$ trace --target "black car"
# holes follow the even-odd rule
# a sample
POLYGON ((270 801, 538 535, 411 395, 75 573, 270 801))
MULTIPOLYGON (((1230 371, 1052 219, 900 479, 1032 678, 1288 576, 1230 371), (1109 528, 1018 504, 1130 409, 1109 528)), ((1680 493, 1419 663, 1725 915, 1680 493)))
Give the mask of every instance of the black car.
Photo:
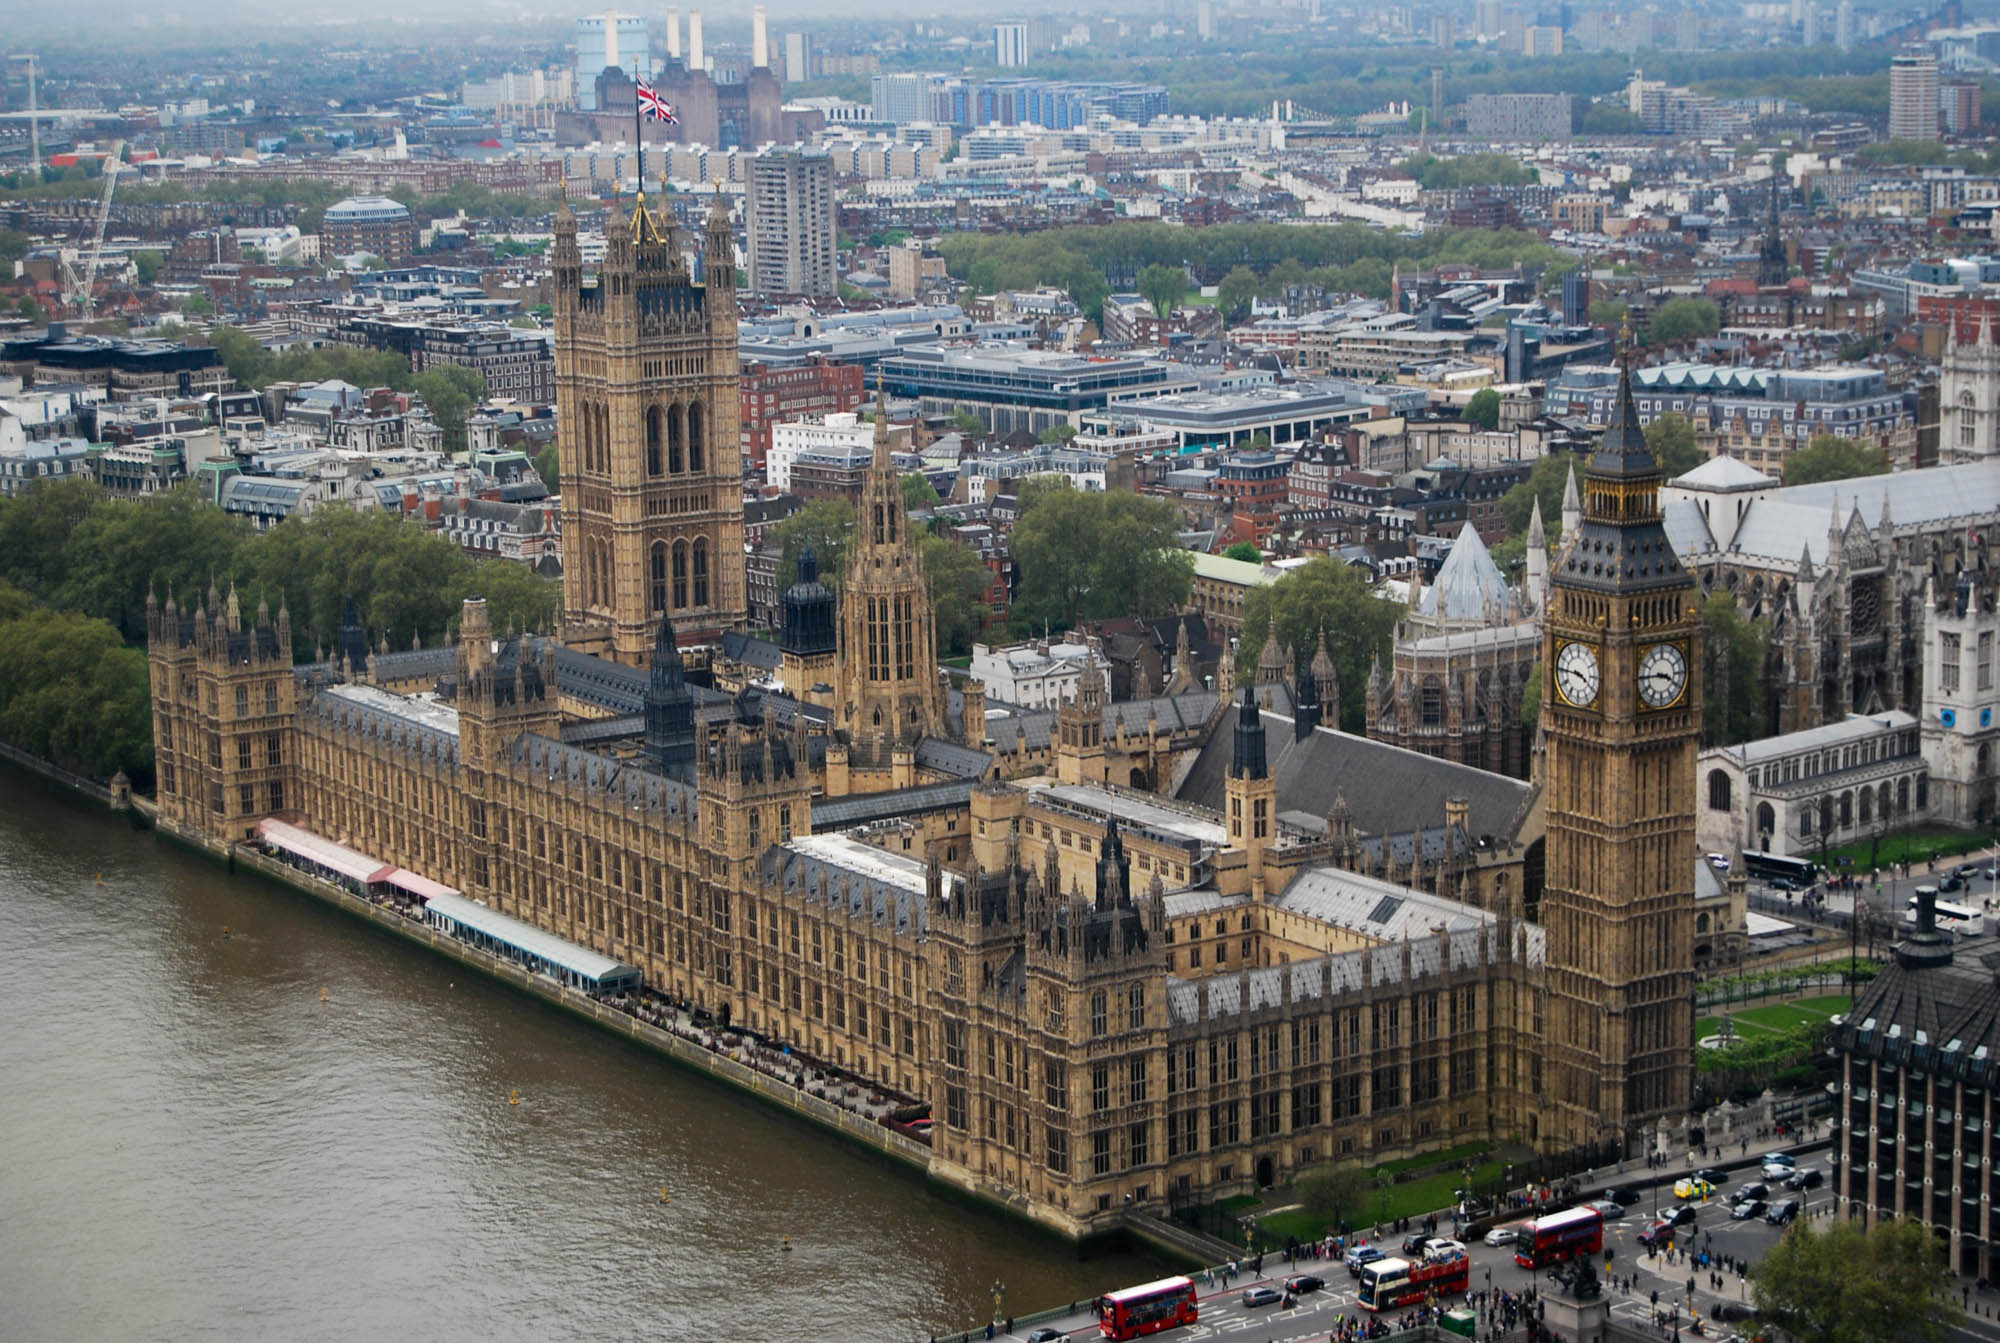
POLYGON ((1027 1343, 1061 1343, 1069 1337, 1066 1332, 1051 1326, 1043 1326, 1035 1329, 1027 1335, 1027 1343))
POLYGON ((1697 1211, 1693 1206, 1683 1205, 1668 1210, 1661 1214, 1661 1220, 1670 1226, 1676 1227, 1695 1224, 1698 1219, 1697 1211))
POLYGON ((1426 1243, 1432 1238, 1432 1233, 1425 1231, 1408 1233, 1403 1239, 1401 1246, 1401 1250, 1404 1257, 1420 1256, 1426 1243))
POLYGON ((1770 1192, 1769 1186, 1764 1181, 1754 1181, 1737 1190, 1736 1201, 1741 1201, 1766 1198, 1770 1192))
POLYGON ((1740 1200, 1731 1208, 1730 1216, 1733 1220, 1746 1221, 1763 1215, 1767 1210, 1767 1203, 1758 1197, 1740 1200))
POLYGON ((1793 878, 1782 876, 1777 876, 1769 879, 1766 883, 1771 890, 1778 891, 1793 892, 1800 889, 1799 885, 1793 878))
POLYGON ((1645 1191, 1640 1186, 1621 1186, 1606 1189, 1601 1197, 1606 1201, 1616 1203, 1628 1209, 1638 1206, 1647 1200, 1645 1191))
POLYGON ((1788 1189, 1802 1191, 1818 1187, 1824 1182, 1824 1173, 1817 1168, 1804 1168, 1796 1172, 1790 1179, 1785 1182, 1788 1189))
POLYGON ((1695 1171, 1693 1178, 1705 1181, 1712 1186, 1720 1186, 1726 1183, 1730 1177, 1728 1173, 1718 1169, 1708 1168, 1695 1171))
POLYGON ((1947 894, 1956 892, 1966 888, 1966 880, 1956 874, 1948 874, 1937 881, 1937 889, 1940 894, 1947 894))
POLYGON ((1315 1275, 1297 1275, 1285 1280, 1284 1287, 1286 1291, 1298 1295, 1321 1290, 1324 1286, 1323 1279, 1315 1275))
POLYGON ((1742 1322, 1756 1319, 1756 1308, 1748 1302, 1720 1300, 1711 1307, 1711 1316, 1724 1322, 1742 1322))
POLYGON ((1797 1216, 1800 1207, 1799 1200, 1789 1199, 1772 1206, 1763 1219, 1772 1226, 1785 1226, 1790 1224, 1797 1216))

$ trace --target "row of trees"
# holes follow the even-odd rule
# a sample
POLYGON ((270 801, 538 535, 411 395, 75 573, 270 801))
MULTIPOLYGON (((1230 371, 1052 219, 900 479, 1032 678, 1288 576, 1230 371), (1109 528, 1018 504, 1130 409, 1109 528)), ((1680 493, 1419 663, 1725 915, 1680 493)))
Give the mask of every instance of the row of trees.
POLYGON ((145 639, 144 604, 148 588, 197 602, 211 584, 236 585, 247 608, 261 600, 291 610, 295 656, 306 660, 334 640, 345 600, 352 596, 370 629, 404 649, 419 637, 428 645, 447 638, 463 598, 478 595, 489 599, 496 628, 547 628, 557 613, 558 585, 513 562, 474 560, 445 538, 381 510, 327 507, 260 533, 206 502, 193 486, 135 501, 111 498, 89 480, 49 482, 0 503, 0 577, 46 607, 102 620, 117 637, 134 646, 145 639))
POLYGON ((1124 492, 1086 492, 1075 490, 1064 476, 1028 479, 1020 492, 1020 511, 1012 535, 1013 555, 1020 572, 1013 624, 1019 633, 1066 628, 1089 619, 1159 615, 1173 611, 1188 600, 1194 556, 1178 546, 1179 514, 1168 500, 1124 492))
POLYGON ((979 293, 1048 285, 1063 288, 1093 320, 1100 319, 1103 300, 1111 291, 1142 289, 1142 276, 1151 266, 1190 271, 1199 282, 1231 286, 1220 300, 1227 310, 1247 305, 1247 294, 1271 293, 1289 283, 1318 283, 1337 290, 1386 298, 1392 269, 1397 263, 1416 268, 1456 261, 1485 267, 1540 266, 1552 274, 1575 267, 1578 260, 1527 231, 1444 229, 1409 237, 1351 222, 1324 226, 1244 223, 1189 229, 1154 221, 1128 221, 1099 226, 1057 228, 1026 235, 965 232, 943 235, 937 243, 951 273, 979 293))

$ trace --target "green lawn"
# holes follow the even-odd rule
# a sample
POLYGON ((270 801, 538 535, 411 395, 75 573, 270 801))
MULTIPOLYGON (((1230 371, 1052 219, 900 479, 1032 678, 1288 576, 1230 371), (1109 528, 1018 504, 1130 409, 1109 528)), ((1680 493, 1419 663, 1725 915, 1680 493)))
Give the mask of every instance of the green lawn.
MULTIPOLYGON (((1371 1225, 1398 1217, 1417 1217, 1450 1206, 1462 1182, 1462 1173, 1455 1169, 1422 1178, 1372 1190, 1364 1204, 1347 1217, 1350 1224, 1371 1225)), ((1302 1209, 1294 1209, 1258 1219, 1266 1244, 1282 1246, 1288 1236, 1302 1241, 1318 1237, 1330 1230, 1327 1222, 1302 1209)), ((1496 1185, 1504 1177, 1505 1163, 1491 1160, 1473 1168, 1475 1187, 1496 1185)), ((1410 1159, 1394 1165, 1428 1164, 1470 1154, 1474 1148, 1487 1149, 1487 1144, 1471 1144, 1453 1151, 1410 1159)))
POLYGON ((1487 1142, 1473 1142, 1435 1153, 1415 1156, 1385 1163, 1375 1168, 1376 1173, 1387 1172, 1393 1175, 1415 1168, 1445 1165, 1461 1165, 1469 1160, 1483 1156, 1492 1150, 1492 1144, 1487 1142))
POLYGON ((1862 841, 1830 850, 1824 860, 1816 854, 1807 855, 1831 870, 1840 870, 1838 860, 1842 857, 1852 858, 1852 868, 1844 869, 1857 876, 1867 875, 1871 862, 1885 866, 1908 859, 1916 866, 1934 857, 1954 857, 1992 847, 1992 838, 1981 832, 1950 829, 1919 829, 1884 836, 1878 845, 1871 841, 1862 841))
MULTIPOLYGON (((1798 1001, 1743 1009, 1732 1014, 1732 1021, 1738 1037, 1749 1039, 1759 1035, 1776 1034, 1797 1026, 1826 1019, 1847 1009, 1852 1000, 1844 995, 1828 995, 1798 1001)), ((1722 1018, 1718 1015, 1705 1017, 1697 1021, 1695 1035, 1697 1040, 1716 1034, 1720 1028, 1722 1018)))

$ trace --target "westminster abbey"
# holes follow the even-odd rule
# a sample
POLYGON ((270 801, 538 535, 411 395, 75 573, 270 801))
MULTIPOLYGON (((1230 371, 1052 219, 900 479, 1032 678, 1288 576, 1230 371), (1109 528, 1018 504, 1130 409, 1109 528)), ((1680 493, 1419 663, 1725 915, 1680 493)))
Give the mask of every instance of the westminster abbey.
MULTIPOLYGON (((1622 1144, 1687 1100, 1693 1049, 1686 1021, 1696 690, 1670 673, 1701 662, 1687 582, 1658 533, 1657 470, 1634 437, 1589 475, 1589 521, 1551 578, 1549 742, 1542 778, 1486 812, 1454 798, 1398 835, 1360 833, 1345 794, 1367 792, 1367 778, 1335 779, 1315 815, 1281 792, 1279 762, 1315 736, 1347 742, 1273 685, 1220 686, 1114 705, 1100 682, 1041 718, 986 704, 979 683, 942 680, 922 567, 882 428, 842 590, 830 591, 806 555, 773 639, 746 632, 731 263, 721 258, 696 285, 675 235, 640 205, 611 215, 602 268, 585 275, 565 216, 556 247, 567 571, 561 632, 549 638, 492 629, 483 601, 465 602, 454 647, 389 653, 351 610, 330 658, 296 665, 289 616, 212 589, 148 605, 161 828, 222 853, 274 817, 463 891, 468 897, 640 969, 648 991, 685 997, 816 1062, 931 1104, 933 1174, 1074 1236, 1105 1229, 1128 1212, 1218 1199, 1331 1160, 1377 1161, 1472 1140, 1522 1140, 1550 1150, 1622 1144), (1198 769, 1215 775, 1208 804, 1137 786, 1198 769), (683 666, 682 644, 708 650, 699 677, 683 666)), ((730 225, 718 206, 704 246, 726 259, 730 225)), ((1364 741, 1430 768, 1479 772, 1364 741)))

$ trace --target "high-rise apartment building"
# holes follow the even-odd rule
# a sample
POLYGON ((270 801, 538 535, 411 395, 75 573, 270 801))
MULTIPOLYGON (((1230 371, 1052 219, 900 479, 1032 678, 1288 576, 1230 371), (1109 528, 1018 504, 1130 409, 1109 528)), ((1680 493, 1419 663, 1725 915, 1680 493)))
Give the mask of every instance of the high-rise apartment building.
POLYGON ((1938 66, 1936 53, 1928 49, 1907 49, 1893 59, 1891 68, 1889 134, 1892 140, 1930 141, 1938 138, 1938 66))
POLYGON ((785 79, 787 83, 806 82, 812 78, 810 67, 810 44, 808 35, 801 32, 789 32, 784 35, 784 61, 785 79))
POLYGON ((579 109, 586 111, 597 111, 596 84, 598 76, 608 68, 617 67, 634 78, 651 73, 647 19, 606 9, 603 13, 579 18, 573 27, 576 50, 575 85, 579 109))
POLYGON ((1531 142, 1567 140, 1571 137, 1574 101, 1570 95, 1521 93, 1487 94, 1470 94, 1465 101, 1467 131, 1475 139, 1493 142, 1531 142))
POLYGON ((872 79, 872 114, 875 121, 901 124, 934 119, 930 91, 939 77, 925 73, 876 74, 872 79))
POLYGON ((1836 9, 1835 22, 1835 45, 1844 50, 1850 49, 1857 38, 1853 0, 1841 0, 1836 9))
POLYGON ((1982 120, 1981 111, 1980 84, 1967 82, 1945 85, 1942 90, 1941 113, 1943 128, 1946 133, 1960 135, 1976 132, 1980 128, 1982 120))
POLYGON ((752 292, 830 296, 836 292, 835 264, 836 240, 832 161, 826 154, 789 149, 763 152, 751 161, 747 211, 748 280, 752 292))
POLYGON ((1028 63, 1028 24, 1018 23, 996 24, 994 28, 995 64, 1003 68, 1025 67, 1028 63))

